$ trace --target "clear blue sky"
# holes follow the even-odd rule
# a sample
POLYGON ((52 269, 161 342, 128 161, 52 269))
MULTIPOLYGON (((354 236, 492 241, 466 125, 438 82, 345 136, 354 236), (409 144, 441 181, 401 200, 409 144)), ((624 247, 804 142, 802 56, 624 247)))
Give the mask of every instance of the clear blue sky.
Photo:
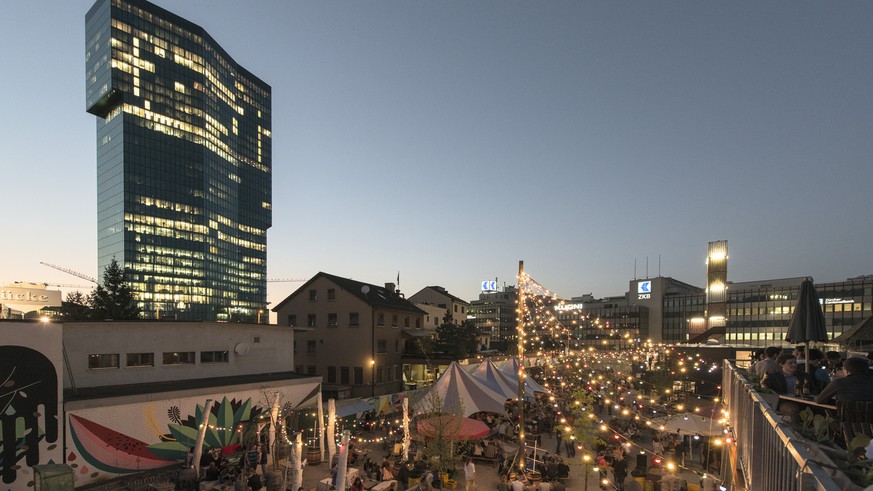
MULTIPOLYGON (((406 294, 435 283, 466 299, 476 298, 480 281, 494 278, 512 285, 520 258, 532 277, 561 296, 623 294, 632 275, 644 276, 647 256, 650 275, 660 274, 703 286, 706 242, 727 238, 730 249, 729 280, 738 281, 810 275, 820 282, 873 273, 873 192, 873 2, 555 1, 298 1, 157 0, 160 5, 204 27, 240 63, 273 87, 273 226, 268 233, 269 277, 308 278, 320 270, 377 284, 395 280, 398 271, 406 294)), ((83 283, 39 264, 43 260, 96 276, 95 122, 84 110, 84 17, 91 1, 6 2, 0 22, 0 45, 4 46, 0 92, 2 162, 0 282, 18 281, 83 283)), ((270 283, 270 300, 275 304, 300 284, 270 283)))

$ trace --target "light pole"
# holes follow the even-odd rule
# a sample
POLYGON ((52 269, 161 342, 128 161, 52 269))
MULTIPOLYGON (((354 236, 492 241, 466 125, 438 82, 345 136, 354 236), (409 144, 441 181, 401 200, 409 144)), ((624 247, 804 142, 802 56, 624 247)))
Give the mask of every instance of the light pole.
POLYGON ((591 458, 587 453, 582 456, 583 463, 584 481, 584 490, 587 491, 588 489, 588 468, 591 458))

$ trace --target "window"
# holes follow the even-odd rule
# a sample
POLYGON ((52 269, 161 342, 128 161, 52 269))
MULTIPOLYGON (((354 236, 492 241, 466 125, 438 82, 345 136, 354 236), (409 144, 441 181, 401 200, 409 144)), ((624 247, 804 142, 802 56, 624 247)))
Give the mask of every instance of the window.
POLYGON ((377 353, 387 353, 387 341, 385 340, 378 340, 377 343, 377 353))
POLYGON ((358 327, 359 325, 359 313, 355 312, 353 312, 349 314, 349 323, 350 327, 358 327))
POLYGON ((418 329, 422 328, 421 327, 421 318, 416 318, 415 324, 415 328, 418 329))
POLYGON ((335 313, 328 313, 328 319, 327 323, 328 327, 336 327, 338 323, 337 314, 335 313))
POLYGON ((327 290, 327 299, 328 301, 332 301, 336 300, 336 290, 333 288, 331 288, 327 290))
POLYGON ((154 353, 128 353, 126 367, 154 367, 154 353))
POLYGON ((399 340, 396 340, 395 338, 395 352, 399 352, 399 340))
POLYGON ((379 367, 376 372, 376 383, 379 384, 383 383, 383 368, 379 367))
POLYGON ((316 367, 313 365, 309 365, 311 366, 307 366, 307 374, 310 375, 316 375, 316 367))
POLYGON ((402 380, 402 366, 398 365, 396 367, 396 380, 402 380))
POLYGON ((287 325, 292 327, 296 325, 297 323, 297 318, 296 314, 289 314, 287 317, 287 325))
POLYGON ((458 313, 458 306, 456 303, 454 306, 453 304, 454 310, 455 311, 453 312, 458 313))
POLYGON ((335 384, 336 382, 336 367, 334 366, 328 366, 327 369, 327 383, 335 384))
POLYGON ((357 385, 362 385, 363 383, 363 367, 354 367, 354 384, 357 385))
POLYGON ((408 316, 404 318, 404 327, 409 328, 410 326, 410 319, 408 316))
POLYGON ((294 354, 297 354, 297 340, 294 340, 293 345, 293 350, 294 354))
POLYGON ((294 373, 302 374, 303 372, 303 366, 296 366, 294 371, 296 372, 294 373))
POLYGON ((340 383, 346 385, 350 384, 349 383, 349 367, 341 367, 340 370, 340 383))
POLYGON ((200 363, 229 363, 229 351, 206 351, 200 353, 200 363))
POLYGON ((90 369, 119 368, 119 354, 90 354, 88 358, 88 368, 90 369))
POLYGON ((398 327, 398 315, 396 314, 392 314, 392 327, 398 327))
POLYGON ((307 321, 307 326, 310 327, 316 327, 316 323, 317 319, 316 314, 308 314, 307 321))
POLYGON ((163 352, 163 365, 180 365, 195 364, 195 352, 163 352))
POLYGON ((384 326, 385 324, 385 320, 384 315, 383 313, 379 313, 378 315, 377 313, 377 325, 380 326, 384 326))
POLYGON ((314 302, 317 301, 317 290, 313 289, 309 290, 309 300, 310 302, 314 302))
POLYGON ((307 343, 307 353, 316 353, 316 341, 314 340, 308 340, 307 343))

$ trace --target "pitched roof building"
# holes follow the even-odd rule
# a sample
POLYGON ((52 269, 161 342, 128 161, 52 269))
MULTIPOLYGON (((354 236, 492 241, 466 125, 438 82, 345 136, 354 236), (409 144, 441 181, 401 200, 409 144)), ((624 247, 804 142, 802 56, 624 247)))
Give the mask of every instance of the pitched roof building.
POLYGON ((383 287, 321 272, 314 276, 275 307, 278 324, 292 327, 295 331, 295 371, 302 374, 322 376, 328 388, 332 386, 355 397, 362 397, 397 392, 403 389, 401 357, 404 347, 403 329, 421 328, 425 313, 408 300, 389 282, 383 287))

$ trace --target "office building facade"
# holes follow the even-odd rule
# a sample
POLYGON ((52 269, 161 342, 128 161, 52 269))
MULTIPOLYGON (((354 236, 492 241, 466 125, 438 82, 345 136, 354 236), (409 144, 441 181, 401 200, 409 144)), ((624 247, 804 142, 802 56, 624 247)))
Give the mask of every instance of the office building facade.
POLYGON ((86 110, 97 118, 98 263, 101 273, 114 257, 126 270, 126 277, 146 318, 173 317, 179 319, 253 322, 266 312, 267 229, 271 226, 271 87, 236 63, 203 28, 150 3, 139 0, 98 0, 86 14, 86 110))

